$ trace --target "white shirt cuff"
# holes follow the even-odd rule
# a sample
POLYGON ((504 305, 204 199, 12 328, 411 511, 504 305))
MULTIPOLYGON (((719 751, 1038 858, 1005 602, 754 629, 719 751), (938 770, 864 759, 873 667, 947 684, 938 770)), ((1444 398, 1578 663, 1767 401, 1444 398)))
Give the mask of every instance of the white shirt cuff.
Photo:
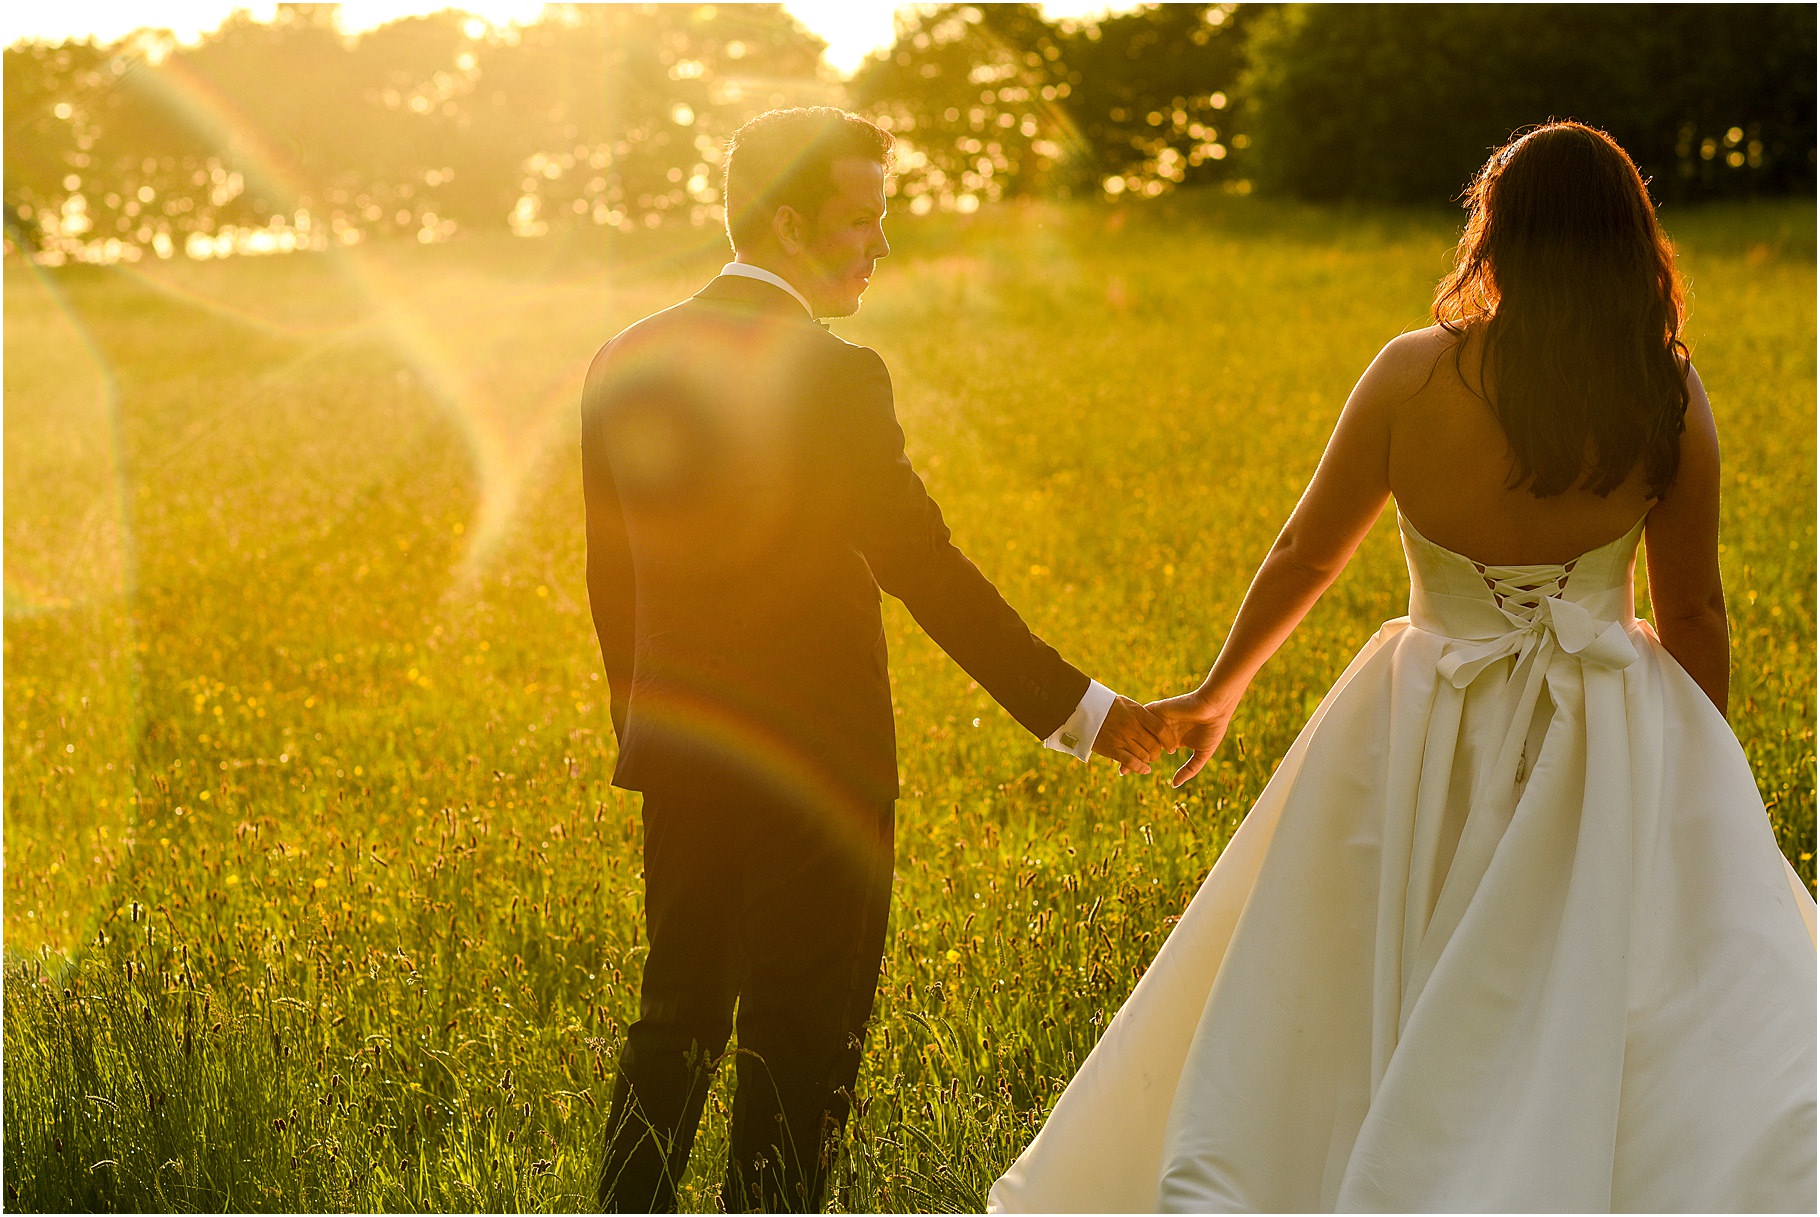
POLYGON ((1090 681, 1089 688, 1072 714, 1053 734, 1043 741, 1045 747, 1070 754, 1083 761, 1090 760, 1093 745, 1116 696, 1114 692, 1096 681, 1090 681))

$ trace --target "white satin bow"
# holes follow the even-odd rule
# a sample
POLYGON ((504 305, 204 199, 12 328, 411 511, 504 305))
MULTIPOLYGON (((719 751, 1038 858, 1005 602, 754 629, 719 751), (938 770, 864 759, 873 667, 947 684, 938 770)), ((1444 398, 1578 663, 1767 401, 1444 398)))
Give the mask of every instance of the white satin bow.
MULTIPOLYGON (((1615 670, 1626 668, 1639 656, 1621 621, 1601 623, 1581 605, 1552 595, 1543 599, 1530 620, 1507 633, 1485 640, 1458 640, 1447 647, 1438 665, 1439 673, 1458 689, 1465 689, 1490 665, 1507 656, 1515 656, 1519 665, 1551 640, 1560 650, 1598 667, 1615 670)), ((1545 668, 1548 656, 1538 656, 1545 668)))

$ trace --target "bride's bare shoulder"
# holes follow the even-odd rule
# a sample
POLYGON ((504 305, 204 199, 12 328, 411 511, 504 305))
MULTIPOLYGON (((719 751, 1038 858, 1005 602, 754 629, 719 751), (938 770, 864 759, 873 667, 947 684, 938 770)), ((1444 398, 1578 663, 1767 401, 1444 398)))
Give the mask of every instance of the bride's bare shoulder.
POLYGON ((1381 349, 1361 381, 1361 388, 1388 407, 1403 403, 1434 383, 1438 377, 1453 380, 1459 377, 1454 355, 1470 338, 1470 333, 1437 324, 1399 334, 1381 349))
POLYGON ((1387 361, 1399 371, 1412 371, 1425 376, 1439 358, 1464 349, 1472 343, 1471 329, 1435 324, 1419 329, 1405 332, 1392 339, 1380 352, 1379 359, 1387 361))

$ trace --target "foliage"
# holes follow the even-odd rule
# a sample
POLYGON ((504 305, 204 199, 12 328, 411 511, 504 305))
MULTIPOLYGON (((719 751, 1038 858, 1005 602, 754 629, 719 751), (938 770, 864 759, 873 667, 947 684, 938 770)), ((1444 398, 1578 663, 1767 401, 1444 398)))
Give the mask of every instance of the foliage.
POLYGON ((1218 180, 1229 146, 1220 142, 1230 96, 1243 64, 1243 29, 1253 10, 1232 5, 1159 5, 1089 22, 1048 23, 1033 4, 949 4, 904 11, 893 47, 868 59, 850 83, 852 105, 880 116, 907 144, 897 187, 921 211, 920 199, 968 209, 980 201, 1028 194, 1119 193, 1127 189, 1153 197, 1180 183, 1218 180))
POLYGON ((1246 146, 1248 138, 1232 129, 1234 103, 1245 62, 1248 26, 1268 6, 1162 4, 1063 28, 1064 55, 1075 87, 1068 104, 1087 147, 1096 153, 1091 183, 1115 195, 1127 191, 1153 197, 1175 185, 1237 180, 1227 155, 1246 146))
MULTIPOLYGON (((616 1053, 641 968, 638 801, 612 789, 608 706, 585 600, 573 412, 587 358, 613 330, 698 288, 724 254, 680 228, 436 246, 380 241, 297 258, 5 271, 5 1196, 8 1209, 506 1210, 585 1207, 616 1053)), ((1442 215, 1341 213, 1193 191, 1136 206, 1018 204, 894 225, 895 254, 843 334, 885 355, 914 456, 966 548, 1041 633, 1101 680, 1140 697, 1189 688, 1211 660, 1251 573, 1314 467, 1341 400, 1382 342, 1420 319, 1455 234, 1442 215)), ((1403 612, 1406 579, 1389 517, 1256 684, 1210 770, 1184 792, 1043 752, 889 603, 904 786, 888 957, 835 1202, 843 1210, 976 1210, 1125 996, 1319 697, 1380 622, 1403 612)), ((1722 558, 1735 651, 1732 714, 1787 854, 1814 879, 1815 289, 1811 204, 1668 214, 1696 292, 1689 332, 1725 441, 1722 558)), ((728 1113, 717 1088, 683 1201, 709 1206, 728 1113)))
POLYGON ((899 135, 895 188, 920 215, 936 203, 973 208, 979 201, 1036 192, 1065 167, 1076 139, 1059 104, 1071 87, 1066 70, 1058 66, 1060 45, 1034 3, 975 6, 949 4, 903 11, 896 42, 887 54, 870 56, 851 82, 852 105, 899 135))
POLYGON ((822 45, 778 5, 549 5, 540 21, 500 30, 455 10, 397 21, 352 39, 338 34, 333 4, 283 3, 270 23, 238 13, 194 48, 145 30, 113 46, 20 44, 5 50, 5 224, 9 241, 76 261, 292 250, 400 233, 433 244, 464 230, 719 224, 719 162, 727 135, 752 113, 783 104, 845 104, 871 115, 902 137, 897 191, 914 214, 1024 196, 1163 195, 1179 185, 1215 183, 1242 194, 1256 182, 1296 197, 1438 202, 1454 197, 1489 149, 1522 125, 1566 114, 1605 126, 1640 159, 1664 198, 1812 192, 1815 172, 1814 7, 1801 5, 1385 5, 1153 4, 1096 19, 1049 21, 1035 4, 943 3, 901 9, 896 40, 841 86, 821 60, 822 45))
POLYGON ((1607 129, 1637 160, 1660 198, 1747 194, 1812 193, 1815 179, 1815 10, 1809 5, 1357 5, 1285 5, 1254 22, 1245 92, 1259 184, 1305 198, 1432 202, 1456 196, 1492 149, 1522 127, 1556 118, 1575 118, 1607 129))
POLYGON ((220 250, 248 251, 242 232, 288 233, 285 249, 394 233, 440 242, 461 227, 503 227, 538 234, 554 220, 630 229, 675 216, 718 223, 718 166, 726 138, 745 119, 766 108, 825 96, 820 43, 777 5, 557 5, 535 25, 499 31, 453 10, 393 22, 352 40, 335 32, 332 5, 289 4, 268 24, 239 12, 193 49, 153 31, 116 46, 20 44, 5 51, 7 133, 6 198, 49 247, 80 255, 106 239, 162 253, 226 233, 220 250))

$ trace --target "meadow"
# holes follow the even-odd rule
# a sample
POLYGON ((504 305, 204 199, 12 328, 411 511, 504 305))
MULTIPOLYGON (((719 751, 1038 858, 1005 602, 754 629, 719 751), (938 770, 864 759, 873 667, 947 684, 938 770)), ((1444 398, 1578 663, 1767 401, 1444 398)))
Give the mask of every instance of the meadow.
MULTIPOLYGON (((638 799, 607 785, 615 749, 584 589, 575 399, 588 358, 618 328, 699 288, 725 258, 714 234, 660 232, 638 239, 467 237, 439 247, 381 243, 323 255, 44 271, 9 260, 5 268, 4 1191, 12 1209, 561 1210, 590 1207, 598 1136, 642 961, 638 799)), ((1452 213, 1325 211, 1189 193, 1144 207, 1007 205, 966 217, 903 220, 862 312, 835 330, 884 354, 913 455, 964 547, 1043 636, 1104 683, 1141 698, 1186 690, 1211 662, 1252 572, 1307 479, 1350 386, 1385 340, 1420 323, 1458 226, 1452 213)), ((1186 790, 1043 752, 887 600, 903 781, 891 933, 855 1119, 831 1199, 840 1210, 976 1210, 1129 990, 1319 697, 1380 622, 1405 611, 1406 581, 1390 515, 1259 680, 1209 771, 1186 790)), ((1723 559, 1734 646, 1732 714, 1784 850, 1812 885, 1815 817, 1815 212, 1801 203, 1664 211, 1693 291, 1688 336, 1717 413, 1725 454, 1723 559)), ((727 1119, 716 1089, 683 1202, 711 1206, 727 1119)))

